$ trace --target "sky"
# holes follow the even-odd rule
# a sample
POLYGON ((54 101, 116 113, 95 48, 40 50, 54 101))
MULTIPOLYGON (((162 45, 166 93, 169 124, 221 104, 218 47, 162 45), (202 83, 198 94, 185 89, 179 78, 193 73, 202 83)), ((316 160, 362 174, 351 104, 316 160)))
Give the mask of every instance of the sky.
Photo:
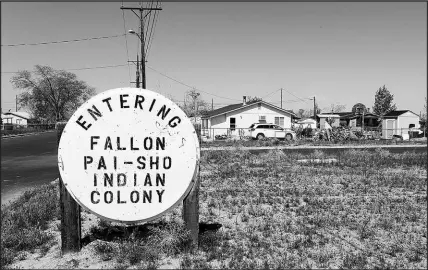
MULTIPOLYGON (((384 84, 392 94, 398 109, 408 109, 418 114, 422 111, 427 93, 427 3, 382 2, 351 2, 347 3, 327 2, 164 2, 155 25, 147 58, 147 88, 160 93, 181 104, 187 91, 194 87, 201 93, 201 98, 209 103, 213 102, 215 108, 241 102, 243 96, 257 96, 280 107, 282 87, 283 108, 297 111, 301 108, 307 110, 313 108, 313 101, 308 99, 314 96, 320 108, 326 111, 333 105, 343 104, 348 112, 356 102, 372 108, 376 90, 384 84)), ((1 2, 1 105, 3 112, 15 111, 15 96, 23 91, 13 88, 10 79, 17 70, 33 70, 35 65, 48 65, 55 69, 69 70, 85 81, 99 93, 114 88, 135 86, 135 65, 126 61, 136 59, 139 48, 137 35, 125 34, 128 29, 138 30, 139 20, 130 10, 121 11, 121 2, 1 2), (120 35, 110 38, 44 45, 6 46, 11 45, 80 39, 120 35), (79 70, 72 69, 90 68, 112 66, 116 67, 79 70)), ((138 7, 139 3, 125 2, 124 6, 138 7)))

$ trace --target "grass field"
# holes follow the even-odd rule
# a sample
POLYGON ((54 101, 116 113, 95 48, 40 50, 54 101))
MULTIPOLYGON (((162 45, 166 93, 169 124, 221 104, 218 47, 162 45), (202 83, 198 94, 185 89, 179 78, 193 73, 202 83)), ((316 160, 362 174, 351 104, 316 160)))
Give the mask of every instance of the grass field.
POLYGON ((336 141, 338 140, 327 141, 323 140, 315 141, 309 138, 290 141, 285 140, 271 139, 255 140, 251 139, 235 140, 227 140, 205 141, 200 142, 201 147, 205 148, 218 147, 226 147, 230 146, 235 147, 252 147, 275 146, 321 146, 342 145, 346 146, 359 145, 380 145, 378 146, 387 145, 409 145, 422 144, 426 145, 427 141, 426 136, 422 138, 416 138, 408 140, 393 140, 387 139, 374 140, 364 139, 356 140, 336 141))
MULTIPOLYGON (((157 221, 137 227, 128 228, 99 220, 84 236, 86 240, 102 239, 93 246, 98 259, 112 263, 112 267, 120 269, 133 268, 165 268, 165 262, 172 262, 174 268, 192 269, 229 268, 357 268, 427 268, 427 154, 407 152, 400 154, 393 154, 379 149, 375 151, 351 150, 332 157, 337 159, 337 163, 298 163, 297 160, 304 158, 331 158, 320 151, 315 151, 310 157, 297 154, 285 154, 281 151, 271 151, 265 154, 254 155, 237 147, 234 151, 207 151, 203 153, 201 165, 200 220, 208 229, 200 233, 199 250, 194 250, 190 245, 189 236, 181 222, 181 207, 177 208, 157 221)), ((42 252, 54 244, 52 238, 45 230, 48 220, 54 220, 58 217, 55 203, 56 187, 46 186, 40 191, 27 193, 14 204, 2 212, 2 264, 9 264, 14 261, 25 260, 24 250, 38 249, 42 252)), ((77 260, 75 269, 83 266, 77 260)))

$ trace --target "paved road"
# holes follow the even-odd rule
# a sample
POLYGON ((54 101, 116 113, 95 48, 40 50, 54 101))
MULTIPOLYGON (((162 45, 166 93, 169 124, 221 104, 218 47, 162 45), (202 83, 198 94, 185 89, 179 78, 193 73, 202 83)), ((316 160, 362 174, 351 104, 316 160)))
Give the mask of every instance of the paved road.
POLYGON ((5 139, 1 138, 1 204, 5 203, 25 190, 35 186, 39 186, 48 183, 57 178, 59 174, 57 164, 57 153, 56 132, 49 132, 26 136, 5 139))

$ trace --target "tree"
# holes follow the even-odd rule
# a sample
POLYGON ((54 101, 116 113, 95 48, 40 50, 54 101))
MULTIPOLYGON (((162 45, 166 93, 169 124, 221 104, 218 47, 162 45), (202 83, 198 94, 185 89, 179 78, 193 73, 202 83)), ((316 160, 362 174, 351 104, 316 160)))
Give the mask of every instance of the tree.
POLYGON ((393 96, 385 86, 384 84, 382 88, 381 86, 376 92, 375 97, 375 102, 373 107, 373 111, 374 113, 382 116, 386 114, 391 111, 392 111, 396 109, 396 105, 392 103, 393 101, 393 96))
POLYGON ((263 100, 262 99, 262 98, 256 96, 254 97, 248 96, 247 99, 246 103, 249 104, 255 103, 263 100))
POLYGON ((425 97, 424 110, 421 116, 421 121, 426 122, 427 122, 427 97, 425 97))
POLYGON ((304 113, 306 112, 305 109, 299 109, 297 113, 297 116, 300 118, 304 118, 306 114, 304 113))
POLYGON ((361 103, 359 103, 355 104, 352 108, 352 112, 354 115, 357 114, 367 113, 367 109, 365 105, 361 103))
POLYGON ((331 112, 336 113, 343 112, 345 110, 346 106, 341 104, 331 104, 331 112))
POLYGON ((422 114, 421 115, 421 127, 426 130, 425 131, 426 133, 427 123, 427 97, 425 97, 424 110, 422 114))
POLYGON ((194 114, 200 115, 205 114, 208 110, 209 112, 210 108, 209 104, 205 101, 201 99, 200 95, 201 94, 194 89, 193 89, 189 91, 187 91, 185 97, 184 104, 180 105, 180 108, 185 112, 188 117, 196 115, 194 114), (196 108, 195 105, 195 100, 196 102, 196 108))
POLYGON ((331 127, 332 125, 336 120, 336 119, 332 117, 328 117, 327 116, 326 121, 331 127))
POLYGON ((26 90, 27 91, 19 95, 18 102, 21 105, 29 109, 35 118, 53 121, 65 120, 69 118, 81 104, 95 94, 95 89, 87 85, 86 82, 78 80, 75 74, 62 70, 55 70, 48 66, 44 66, 36 65, 33 73, 27 70, 16 72, 18 73, 11 78, 11 82, 14 88, 26 90))

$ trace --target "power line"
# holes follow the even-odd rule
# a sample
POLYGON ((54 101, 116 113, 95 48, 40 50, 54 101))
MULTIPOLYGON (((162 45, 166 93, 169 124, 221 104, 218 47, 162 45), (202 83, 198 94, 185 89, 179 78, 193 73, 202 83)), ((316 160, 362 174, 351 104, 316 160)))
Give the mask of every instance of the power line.
MULTIPOLYGON (((151 10, 153 8, 153 4, 154 0, 150 1, 150 5, 149 11, 146 16, 145 14, 144 18, 144 24, 145 28, 144 30, 145 36, 147 36, 148 37, 145 44, 146 48, 145 49, 145 54, 147 54, 147 49, 149 41, 150 42, 149 38, 150 39, 148 32, 149 32, 150 24, 153 26, 153 23, 151 23, 152 14, 153 14, 151 10), (148 16, 148 19, 145 18, 148 16)), ((146 4, 146 7, 147 9, 149 4, 146 4)), ((155 12, 157 11, 152 11, 155 12)))
POLYGON ((301 98, 297 96, 285 89, 282 90, 284 90, 295 97, 299 99, 308 104, 308 102, 301 98))
POLYGON ((141 61, 142 83, 142 88, 145 89, 146 87, 146 71, 145 73, 146 67, 145 69, 146 63, 146 48, 145 37, 146 33, 145 28, 145 19, 148 13, 149 15, 154 10, 163 10, 160 8, 152 8, 143 7, 143 3, 141 3, 139 8, 135 7, 123 7, 122 5, 121 9, 131 10, 139 19, 140 23, 140 34, 134 33, 137 35, 141 42, 140 41, 141 53, 141 61), (145 15, 144 16, 144 11, 150 11, 145 15), (133 10, 138 10, 140 14, 138 14, 133 10))
MULTIPOLYGON (((83 68, 69 69, 59 69, 61 70, 70 71, 87 70, 96 69, 109 68, 118 67, 127 66, 127 64, 122 64, 120 65, 112 65, 106 66, 90 67, 83 68)), ((7 71, 3 72, 3 71, 0 73, 16 73, 19 71, 7 71)))
POLYGON ((158 71, 151 67, 146 65, 146 67, 147 67, 152 70, 163 76, 172 80, 187 87, 194 89, 207 94, 218 97, 224 99, 226 99, 235 101, 239 101, 241 100, 233 99, 216 95, 202 90, 196 88, 178 80, 171 77, 158 71))
MULTIPOLYGON (((147 55, 146 59, 148 59, 148 54, 151 48, 152 42, 153 36, 154 38, 154 33, 155 31, 158 18, 158 16, 159 12, 156 10, 154 10, 154 13, 152 25, 148 39, 146 51, 146 55, 147 55)), ((157 1, 156 3, 156 7, 157 9, 159 5, 159 1, 157 1)))
POLYGON ((57 41, 44 42, 36 43, 27 43, 15 44, 11 44, 1 45, 3 48, 3 46, 7 47, 26 46, 44 45, 51 44, 67 43, 84 41, 95 40, 112 38, 119 37, 123 36, 125 34, 120 34, 122 35, 104 36, 100 37, 96 37, 80 39, 69 40, 57 41))
POLYGON ((267 95, 261 98, 263 99, 281 90, 282 89, 277 89, 279 90, 276 90, 267 95))

